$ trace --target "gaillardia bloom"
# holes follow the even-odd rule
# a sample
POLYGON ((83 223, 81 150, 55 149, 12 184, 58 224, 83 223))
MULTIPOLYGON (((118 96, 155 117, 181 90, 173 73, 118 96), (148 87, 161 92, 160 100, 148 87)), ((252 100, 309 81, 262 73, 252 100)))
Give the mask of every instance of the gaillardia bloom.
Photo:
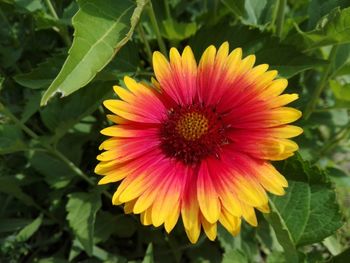
POLYGON ((271 165, 270 161, 287 159, 298 149, 298 145, 289 139, 302 133, 302 129, 288 124, 300 118, 301 112, 285 105, 297 99, 297 94, 281 94, 287 86, 287 79, 275 79, 278 71, 268 69, 268 64, 254 66, 256 56, 250 55, 242 59, 242 50, 238 48, 229 53, 229 45, 225 41, 218 50, 213 46, 209 46, 202 55, 198 67, 190 46, 186 47, 181 55, 175 47, 170 50, 170 63, 159 51, 153 54, 153 63, 156 79, 151 80, 153 84, 139 83, 129 77, 123 78, 127 89, 117 86, 113 88, 120 99, 106 100, 103 105, 114 114, 107 117, 116 124, 102 130, 101 134, 112 137, 101 144, 100 149, 105 151, 96 158, 100 161, 95 170, 96 173, 104 176, 98 183, 103 184, 122 181, 113 196, 113 204, 117 205, 125 203, 124 209, 126 213, 140 214, 143 225, 165 226, 167 233, 172 230, 181 216, 186 233, 192 243, 197 242, 202 227, 210 240, 216 239, 218 221, 234 236, 240 231, 241 219, 245 219, 250 225, 257 226, 255 209, 269 213, 267 190, 276 195, 283 195, 288 184, 285 178, 271 165))

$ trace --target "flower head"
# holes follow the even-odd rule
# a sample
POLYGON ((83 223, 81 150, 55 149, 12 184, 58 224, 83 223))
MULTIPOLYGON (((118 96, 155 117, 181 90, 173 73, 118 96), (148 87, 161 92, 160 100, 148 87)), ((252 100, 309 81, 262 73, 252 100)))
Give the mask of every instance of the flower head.
POLYGON ((297 144, 289 139, 302 133, 302 129, 288 124, 300 118, 301 112, 285 105, 297 99, 298 94, 287 94, 281 95, 287 86, 287 79, 275 79, 278 71, 268 69, 268 64, 254 66, 256 56, 250 55, 242 59, 242 50, 238 48, 229 53, 229 45, 225 41, 218 50, 213 46, 209 46, 202 55, 198 67, 190 46, 186 47, 181 55, 175 47, 170 50, 170 62, 159 52, 154 53, 153 62, 156 79, 152 79, 152 85, 137 82, 128 76, 123 79, 127 89, 117 86, 113 88, 120 99, 104 101, 104 105, 114 114, 107 117, 116 124, 103 130, 102 134, 112 137, 101 144, 100 149, 105 151, 97 157, 100 162, 95 169, 96 173, 104 176, 99 184, 112 183, 122 180, 113 196, 113 205, 125 204, 124 208, 126 213, 141 214, 141 221, 144 225, 165 226, 167 233, 172 230, 181 216, 185 230, 191 242, 196 243, 202 228, 210 240, 215 239, 218 221, 234 236, 239 232, 242 218, 255 227, 257 224, 255 209, 269 213, 267 191, 277 195, 283 195, 288 184, 285 178, 270 164, 270 160, 282 160, 291 156, 298 148, 297 144))

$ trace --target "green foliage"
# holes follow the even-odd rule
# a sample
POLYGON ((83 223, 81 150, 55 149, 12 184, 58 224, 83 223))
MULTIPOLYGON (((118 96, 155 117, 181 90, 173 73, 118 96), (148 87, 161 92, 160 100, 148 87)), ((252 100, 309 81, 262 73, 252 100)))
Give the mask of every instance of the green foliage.
POLYGON ((287 261, 294 262, 298 262, 298 254, 296 248, 308 244, 314 243, 332 234, 343 225, 341 216, 335 195, 325 173, 299 159, 293 159, 287 160, 281 172, 289 178, 289 185, 286 196, 280 197, 273 196, 271 199, 272 213, 266 216, 268 220, 275 230, 277 238, 286 252, 287 261))
POLYGON ((350 41, 350 8, 341 9, 337 7, 319 21, 315 29, 311 31, 305 32, 298 30, 298 34, 290 36, 289 41, 300 48, 309 49, 319 48, 320 47, 329 45, 349 43, 350 41))
POLYGON ((350 3, 346 0, 296 0, 292 1, 270 0, 165 0, 77 0, 0 0, 0 203, 0 262, 7 262, 195 262, 265 262, 269 263, 300 262, 350 262, 350 217, 350 143, 350 3), (97 186, 98 176, 93 173, 99 145, 103 139, 99 130, 109 125, 102 104, 104 99, 113 97, 112 86, 121 83, 126 75, 148 82, 153 74, 151 57, 152 51, 166 49, 175 46, 181 50, 187 45, 191 46, 197 59, 209 44, 218 45, 228 40, 231 50, 242 46, 244 55, 256 54, 257 64, 266 63, 289 81, 288 93, 299 93, 300 99, 292 105, 304 112, 308 109, 310 116, 299 121, 298 125, 303 127, 305 133, 296 139, 300 147, 299 156, 273 163, 288 180, 289 185, 284 196, 270 196, 270 214, 257 213, 259 226, 255 229, 243 222, 241 232, 235 238, 219 225, 217 241, 211 242, 203 234, 196 245, 189 244, 180 221, 170 235, 160 228, 142 226, 138 216, 126 215, 121 207, 111 205, 111 199, 117 185, 97 186), (153 18, 150 1, 155 12, 153 18), (278 7, 285 1, 287 6, 278 7))
POLYGON ((40 216, 20 230, 21 231, 17 234, 16 239, 20 242, 24 242, 28 240, 39 228, 42 223, 43 217, 41 214, 40 216))
POLYGON ((297 50, 292 46, 280 43, 278 38, 275 37, 268 33, 261 32, 257 29, 252 29, 245 26, 235 26, 227 27, 226 22, 213 26, 208 27, 204 26, 198 32, 191 40, 190 43, 198 57, 203 52, 205 48, 211 44, 218 46, 225 41, 229 41, 231 48, 242 47, 245 54, 255 54, 257 58, 257 63, 268 63, 272 69, 278 70, 280 75, 288 78, 303 71, 320 66, 325 64, 325 61, 307 55, 297 50), (235 31, 235 35, 231 33, 235 31), (210 34, 210 38, 206 37, 210 34))
POLYGON ((121 47, 127 43, 130 39, 144 5, 145 1, 138 1, 137 6, 131 1, 89 1, 79 0, 80 9, 73 19, 73 25, 75 28, 75 37, 67 58, 60 72, 43 96, 41 104, 45 105, 50 97, 59 92, 62 96, 66 96, 70 94, 89 83, 98 72, 108 64, 121 47))
POLYGON ((73 232, 82 245, 85 251, 90 255, 92 254, 93 250, 93 244, 94 228, 96 216, 97 211, 101 208, 101 203, 98 195, 93 193, 89 194, 85 193, 73 193, 69 195, 69 200, 67 204, 67 219, 71 228, 72 228, 73 232))

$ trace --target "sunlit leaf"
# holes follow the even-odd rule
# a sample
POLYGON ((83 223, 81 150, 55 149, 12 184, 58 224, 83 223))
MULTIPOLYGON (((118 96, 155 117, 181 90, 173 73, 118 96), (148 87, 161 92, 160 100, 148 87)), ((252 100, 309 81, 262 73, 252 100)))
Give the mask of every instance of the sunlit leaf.
POLYGON ((296 251, 296 247, 321 241, 328 236, 329 236, 342 226, 342 219, 336 199, 335 193, 331 186, 329 180, 324 172, 315 167, 311 167, 308 163, 304 162, 299 158, 295 158, 287 161, 282 169, 282 173, 288 178, 289 184, 286 195, 282 197, 272 196, 271 201, 272 213, 266 216, 273 227, 280 243, 283 247, 287 257, 292 257, 296 263, 298 259, 298 255, 296 251))
POLYGON ((21 230, 16 236, 16 238, 19 242, 23 242, 29 239, 39 228, 42 223, 43 219, 43 217, 41 214, 39 217, 34 220, 29 224, 22 229, 21 230))
POLYGON ((334 9, 327 15, 318 21, 316 28, 312 31, 304 32, 299 28, 296 33, 289 35, 286 42, 290 43, 304 50, 309 50, 329 45, 349 43, 350 41, 350 8, 340 9, 339 7, 334 9))
POLYGON ((62 96, 66 96, 74 92, 89 83, 99 71, 103 69, 111 60, 116 53, 130 40, 143 8, 147 1, 145 0, 138 0, 136 5, 133 1, 127 0, 108 0, 104 1, 92 0, 93 1, 82 0, 78 1, 80 8, 78 12, 73 19, 73 25, 75 29, 74 39, 67 58, 59 74, 42 97, 41 104, 45 105, 50 98, 56 93, 60 93, 62 96))
POLYGON ((153 246, 151 242, 148 246, 143 260, 142 263, 154 263, 153 248, 153 246))

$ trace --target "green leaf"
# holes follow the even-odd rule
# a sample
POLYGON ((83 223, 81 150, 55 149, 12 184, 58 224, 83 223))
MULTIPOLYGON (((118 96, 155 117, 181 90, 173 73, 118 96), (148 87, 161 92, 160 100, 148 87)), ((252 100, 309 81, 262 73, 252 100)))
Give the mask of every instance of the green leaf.
POLYGON ((96 217, 95 229, 94 242, 96 244, 108 240, 111 235, 114 235, 123 238, 129 238, 136 232, 137 228, 135 221, 131 217, 127 215, 114 215, 108 212, 100 211, 96 217))
POLYGON ((14 232, 19 230, 27 225, 31 222, 32 222, 32 219, 13 218, 0 218, 0 233, 10 232, 14 232))
POLYGON ((58 73, 64 62, 65 54, 59 53, 47 59, 43 62, 37 65, 37 67, 30 72, 22 74, 18 74, 14 76, 14 80, 21 85, 28 88, 34 89, 38 89, 47 88, 58 73))
POLYGON ((204 27, 191 39, 190 44, 198 58, 205 48, 212 44, 218 47, 220 45, 225 41, 229 41, 231 50, 237 47, 242 47, 245 55, 255 53, 257 60, 256 64, 265 63, 269 64, 271 69, 275 69, 278 70, 280 75, 284 77, 289 78, 299 73, 326 63, 325 61, 312 57, 302 53, 291 46, 280 43, 279 39, 270 35, 270 34, 261 32, 257 29, 253 29, 243 26, 229 26, 224 22, 212 27, 204 27))
POLYGON ((335 80, 330 80, 329 83, 335 97, 339 100, 341 100, 349 102, 350 100, 350 83, 342 84, 335 80))
POLYGON ((78 0, 80 9, 73 19, 73 25, 75 29, 74 39, 67 58, 60 72, 43 96, 41 101, 41 105, 45 105, 54 94, 59 93, 63 96, 67 96, 89 83, 95 77, 96 73, 103 69, 109 63, 113 57, 130 39, 141 14, 143 8, 147 2, 146 0, 138 0, 136 6, 133 1, 117 0, 108 0, 104 1, 92 0, 78 0))
POLYGON ((37 262, 40 263, 68 263, 68 261, 63 258, 55 257, 50 257, 48 258, 43 258, 38 260, 37 262))
MULTIPOLYGON (((113 254, 97 246, 93 246, 93 251, 92 256, 102 261, 102 262, 111 263, 124 263, 128 262, 125 258, 119 255, 117 255, 114 251, 113 254)), ((79 249, 80 250, 84 249, 82 245, 78 240, 74 240, 73 242, 73 246, 72 248, 76 250, 75 253, 79 253, 79 249)), ((73 262, 71 261, 75 258, 73 257, 69 259, 69 262, 73 262)), ((77 256, 79 254, 77 254, 73 256, 77 256)))
POLYGON ((305 162, 299 157, 293 158, 286 161, 280 172, 288 178, 289 184, 285 196, 281 197, 273 196, 270 201, 272 212, 266 217, 274 229, 277 237, 286 254, 286 258, 293 262, 297 262, 298 256, 296 249, 297 247, 322 241, 326 237, 331 235, 343 225, 342 220, 334 191, 325 172, 320 170, 316 167, 312 167, 309 163, 305 162))
POLYGON ((266 262, 267 263, 284 263, 286 262, 285 257, 283 252, 275 251, 272 252, 272 253, 268 255, 266 262))
POLYGON ((23 202, 25 204, 29 206, 33 206, 36 204, 35 203, 31 196, 30 196, 23 192, 23 191, 20 186, 20 183, 18 179, 12 176, 1 176, 0 179, 0 193, 4 193, 12 196, 23 202))
POLYGON ((258 26, 262 27, 262 28, 272 20, 272 13, 274 9, 277 2, 276 0, 222 0, 223 4, 232 12, 241 19, 242 23, 253 26, 258 26))
POLYGON ((47 107, 43 108, 40 114, 43 122, 47 128, 51 130, 54 134, 55 140, 57 140, 61 137, 78 122, 83 118, 96 110, 100 106, 102 101, 106 96, 110 92, 112 92, 112 82, 105 82, 99 81, 91 83, 87 89, 83 89, 79 91, 75 94, 66 98, 60 99, 57 98, 50 103, 47 107))
POLYGON ((247 256, 241 251, 237 249, 233 250, 229 250, 231 251, 224 253, 222 263, 229 263, 233 262, 240 263, 247 263, 249 262, 247 256))
POLYGON ((67 204, 66 209, 68 213, 67 218, 69 224, 72 229, 75 236, 79 240, 87 254, 91 256, 93 252, 93 240, 95 220, 97 211, 100 209, 101 205, 100 195, 93 193, 81 193, 77 192, 69 195, 69 200, 67 204))
POLYGON ((16 236, 17 241, 22 242, 24 242, 28 240, 39 228, 42 223, 43 219, 43 217, 41 214, 39 217, 34 220, 29 224, 22 229, 16 236))
POLYGON ((75 173, 64 163, 53 156, 48 154, 44 152, 35 152, 33 156, 31 157, 30 162, 33 168, 43 175, 47 183, 53 188, 58 189, 66 187, 71 181, 75 177, 75 173))
POLYGON ((151 242, 148 246, 144 257, 142 263, 154 263, 153 248, 153 246, 151 242))
POLYGON ((308 11, 309 15, 308 26, 309 29, 314 29, 317 24, 317 23, 322 17, 326 15, 333 9, 337 7, 346 8, 349 4, 350 3, 346 0, 312 0, 310 4, 309 5, 308 11))
POLYGON ((322 18, 317 24, 316 28, 312 31, 304 32, 298 28, 296 33, 292 33, 287 37, 286 42, 294 45, 302 49, 309 50, 329 45, 349 43, 350 41, 350 8, 340 9, 339 7, 334 9, 327 15, 322 18))
POLYGON ((220 225, 218 227, 218 239, 221 245, 225 252, 228 252, 232 250, 236 250, 241 248, 241 244, 242 242, 241 238, 241 234, 238 235, 234 237, 220 225))
POLYGON ((187 23, 177 22, 173 20, 163 20, 162 23, 161 32, 164 37, 170 40, 176 40, 180 41, 186 39, 195 34, 195 33, 197 29, 197 25, 195 22, 187 23))
POLYGON ((41 96, 40 92, 33 91, 29 90, 27 90, 29 94, 26 97, 25 104, 23 108, 23 110, 21 114, 21 122, 24 123, 38 111, 40 107, 40 100, 41 96))
POLYGON ((7 154, 27 149, 27 146, 23 140, 23 136, 22 132, 17 126, 13 125, 6 124, 2 124, 1 126, 0 124, 0 154, 7 154))

